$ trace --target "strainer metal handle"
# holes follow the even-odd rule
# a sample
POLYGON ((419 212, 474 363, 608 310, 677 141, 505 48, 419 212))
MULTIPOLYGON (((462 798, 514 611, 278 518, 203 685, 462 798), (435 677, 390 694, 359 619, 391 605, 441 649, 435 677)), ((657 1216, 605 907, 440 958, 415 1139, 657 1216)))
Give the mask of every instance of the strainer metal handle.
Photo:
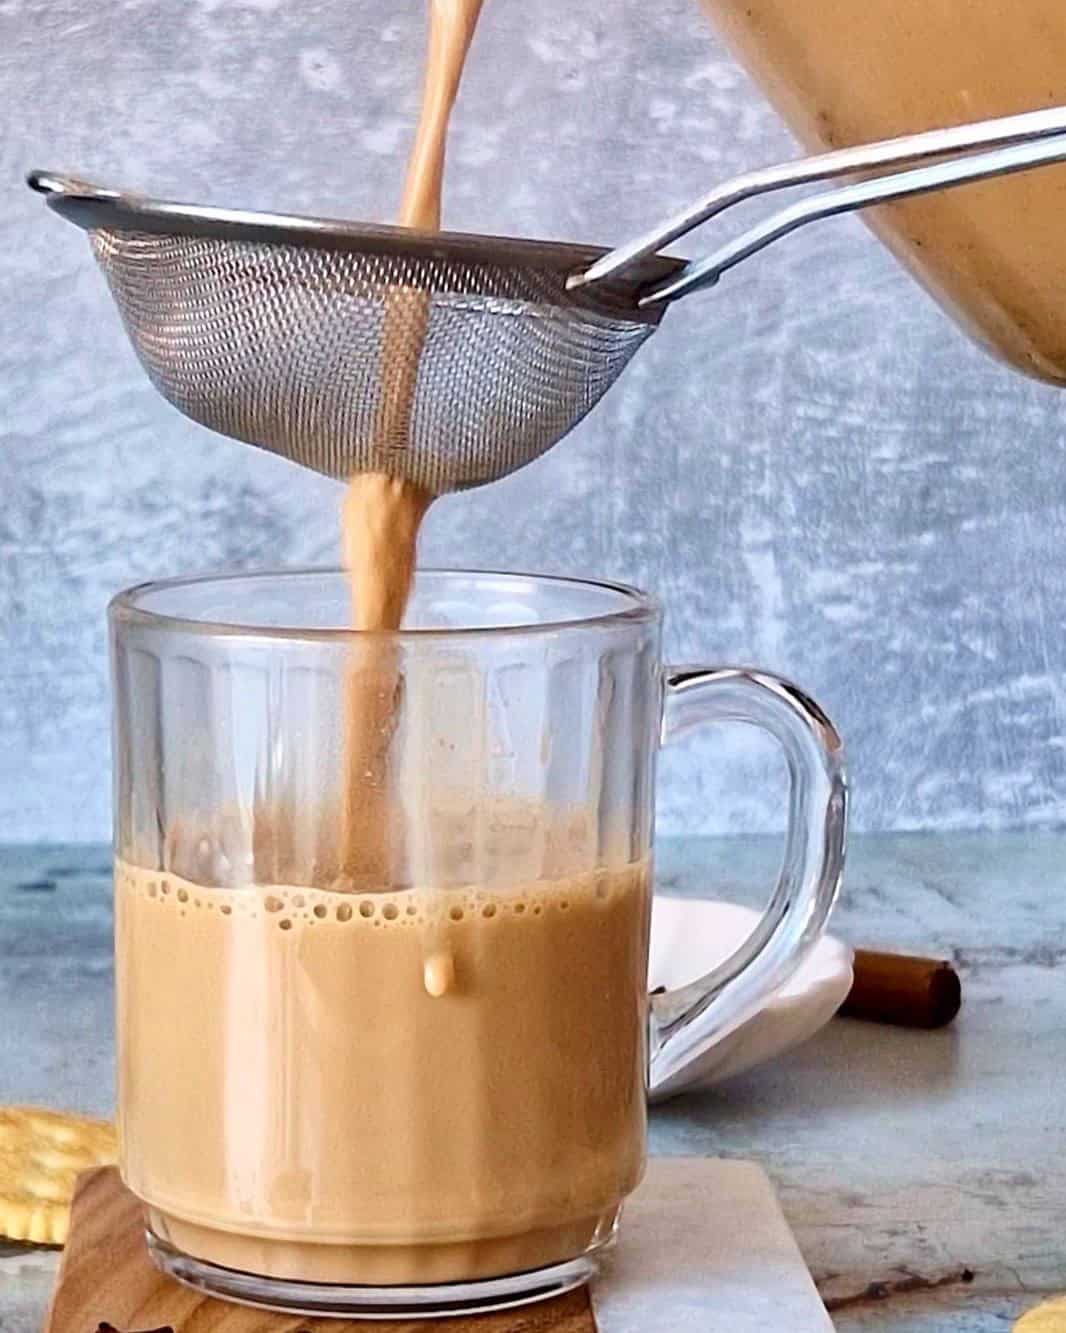
POLYGON ((708 220, 743 201, 783 189, 859 173, 878 172, 859 181, 814 194, 774 213, 704 258, 688 262, 679 272, 645 290, 639 302, 643 306, 668 302, 715 283, 730 268, 807 223, 882 203, 1066 161, 1066 107, 1056 107, 841 149, 749 172, 723 183, 658 226, 616 248, 568 280, 574 290, 625 275, 628 269, 708 220), (884 174, 883 169, 902 167, 931 158, 932 164, 884 174))

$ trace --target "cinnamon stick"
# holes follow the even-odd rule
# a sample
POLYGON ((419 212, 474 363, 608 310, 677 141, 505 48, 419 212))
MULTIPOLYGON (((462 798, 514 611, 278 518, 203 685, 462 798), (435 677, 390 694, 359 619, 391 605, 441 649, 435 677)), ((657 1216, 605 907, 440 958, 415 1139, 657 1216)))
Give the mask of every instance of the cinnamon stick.
POLYGON ((945 1026, 954 1019, 961 1006, 961 984, 957 973, 949 961, 861 950, 855 950, 853 987, 839 1012, 843 1016, 893 1025, 929 1029, 945 1026))

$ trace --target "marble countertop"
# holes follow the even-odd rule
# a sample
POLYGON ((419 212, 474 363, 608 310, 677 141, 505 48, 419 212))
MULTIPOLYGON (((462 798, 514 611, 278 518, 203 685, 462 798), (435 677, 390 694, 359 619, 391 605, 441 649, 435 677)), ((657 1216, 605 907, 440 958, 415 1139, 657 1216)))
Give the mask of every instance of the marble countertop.
MULTIPOLYGON (((805 1047, 714 1091, 672 1101, 652 1112, 651 1151, 753 1157, 765 1164, 838 1329, 910 1333, 984 1333, 1008 1328, 1014 1317, 1046 1295, 1066 1291, 1066 983, 1066 833, 870 835, 853 839, 845 890, 832 928, 857 945, 953 958, 963 977, 963 1011, 952 1028, 927 1034, 836 1020, 805 1047)), ((109 860, 103 847, 0 847, 0 1101, 32 1101, 108 1115, 113 1104, 109 860)), ((667 839, 659 847, 659 884, 671 892, 757 902, 776 864, 777 847, 770 839, 667 839)), ((39 1327, 55 1269, 56 1253, 0 1243, 0 1333, 29 1333, 39 1327)))

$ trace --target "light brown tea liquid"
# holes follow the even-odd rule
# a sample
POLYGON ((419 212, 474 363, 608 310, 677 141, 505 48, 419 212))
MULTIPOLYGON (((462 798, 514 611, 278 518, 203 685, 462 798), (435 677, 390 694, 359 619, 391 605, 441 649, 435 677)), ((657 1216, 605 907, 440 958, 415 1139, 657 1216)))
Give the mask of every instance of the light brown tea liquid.
POLYGON ((611 1232, 621 1200, 638 1183, 643 1165, 644 1059, 648 870, 640 863, 609 871, 557 871, 528 885, 454 890, 442 902, 418 891, 354 894, 285 885, 216 889, 118 862, 115 869, 123 1178, 148 1207, 152 1230, 184 1252, 232 1268, 280 1278, 353 1283, 432 1283, 525 1271, 578 1255, 611 1232), (454 971, 446 995, 435 999, 423 981, 425 941, 440 924, 426 913, 445 912, 454 971))
MULTIPOLYGON (((366 640, 354 648, 347 699, 342 845, 343 881, 337 886, 362 891, 386 887, 397 858, 389 816, 389 754, 398 702, 399 680, 394 647, 387 641, 366 640)), ((350 481, 342 515, 344 557, 352 582, 353 628, 365 631, 388 631, 400 628, 414 575, 419 527, 433 496, 413 484, 384 472, 356 474, 350 481)), ((399 220, 401 225, 435 232, 440 226, 447 129, 483 0, 430 0, 428 44, 420 118, 409 161, 399 220)), ((376 445, 383 458, 407 445, 418 369, 429 310, 424 293, 396 291, 385 308, 381 361, 383 375, 376 445)))

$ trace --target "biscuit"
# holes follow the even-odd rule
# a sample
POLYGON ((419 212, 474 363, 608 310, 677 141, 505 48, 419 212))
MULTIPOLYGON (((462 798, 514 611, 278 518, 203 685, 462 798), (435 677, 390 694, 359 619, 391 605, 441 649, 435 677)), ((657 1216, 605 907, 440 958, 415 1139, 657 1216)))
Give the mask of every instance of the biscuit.
POLYGON ((1041 1303, 1026 1312, 1013 1324, 1013 1333, 1066 1333, 1066 1297, 1058 1297, 1041 1303))
POLYGON ((78 1173, 96 1166, 111 1164, 117 1159, 117 1145, 114 1127, 105 1121, 36 1107, 12 1106, 0 1108, 0 1235, 13 1240, 56 1245, 64 1245, 68 1232, 70 1203, 78 1173))

